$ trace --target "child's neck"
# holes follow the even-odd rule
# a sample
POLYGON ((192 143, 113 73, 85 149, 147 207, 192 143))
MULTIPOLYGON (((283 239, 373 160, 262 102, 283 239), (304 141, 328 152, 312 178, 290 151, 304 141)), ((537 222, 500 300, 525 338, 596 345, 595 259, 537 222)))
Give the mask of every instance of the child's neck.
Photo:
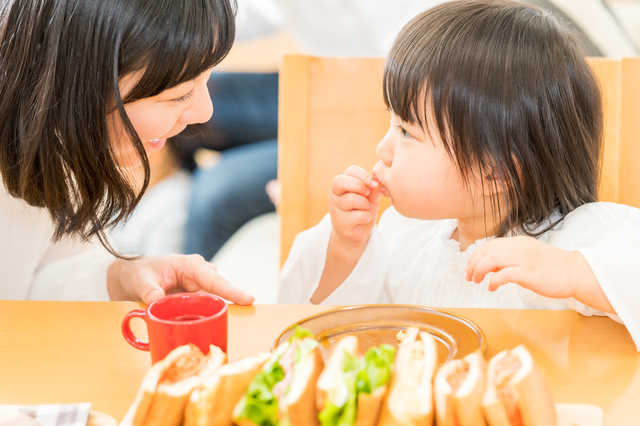
POLYGON ((468 247, 475 243, 478 240, 495 235, 494 231, 498 226, 501 221, 493 219, 487 217, 485 223, 485 218, 457 219, 457 227, 450 238, 459 243, 461 251, 466 251, 468 247))

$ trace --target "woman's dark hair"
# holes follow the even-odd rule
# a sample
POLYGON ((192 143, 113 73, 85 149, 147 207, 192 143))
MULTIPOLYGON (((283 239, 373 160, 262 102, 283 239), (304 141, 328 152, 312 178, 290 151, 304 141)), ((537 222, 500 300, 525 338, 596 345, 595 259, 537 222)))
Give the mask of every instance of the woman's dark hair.
POLYGON ((235 35, 235 0, 15 0, 0 7, 0 170, 5 187, 12 196, 22 199, 31 205, 48 209, 55 225, 54 241, 66 235, 75 235, 86 240, 96 235, 109 251, 117 255, 105 237, 105 231, 126 219, 136 206, 148 184, 150 171, 144 148, 125 112, 124 104, 153 96, 195 78, 222 60, 230 49, 235 35), (117 112, 138 154, 144 170, 144 183, 141 190, 136 189, 125 171, 118 164, 107 130, 107 114, 117 112), (122 77, 143 70, 141 78, 125 98, 121 98, 118 83, 122 77))
POLYGON ((488 177, 503 189, 506 206, 501 206, 497 196, 493 208, 508 213, 495 231, 497 236, 504 236, 511 232, 537 236, 549 229, 580 205, 596 201, 603 128, 601 97, 597 80, 568 29, 550 14, 532 6, 505 0, 455 1, 440 5, 421 14, 404 27, 394 44, 386 64, 384 78, 384 93, 386 105, 400 118, 440 137, 449 155, 456 163, 465 182, 488 177), (559 220, 551 224, 550 219, 554 212, 560 213, 559 220), (432 114, 433 120, 427 120, 427 114, 432 114))

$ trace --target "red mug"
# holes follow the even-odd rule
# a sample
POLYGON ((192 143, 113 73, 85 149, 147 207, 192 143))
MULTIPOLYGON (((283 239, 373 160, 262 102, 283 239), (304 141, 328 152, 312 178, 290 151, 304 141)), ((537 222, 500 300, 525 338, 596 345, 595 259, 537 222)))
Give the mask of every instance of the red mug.
POLYGON ((122 324, 122 333, 127 342, 136 348, 145 351, 150 351, 152 363, 162 360, 170 352, 177 347, 191 343, 199 347, 204 354, 208 353, 210 344, 217 346, 226 353, 227 345, 227 305, 225 301, 217 296, 205 293, 180 293, 164 297, 149 304, 146 310, 136 309, 128 313, 124 318, 122 324), (147 323, 149 342, 144 342, 135 337, 130 327, 131 318, 141 318, 147 323))

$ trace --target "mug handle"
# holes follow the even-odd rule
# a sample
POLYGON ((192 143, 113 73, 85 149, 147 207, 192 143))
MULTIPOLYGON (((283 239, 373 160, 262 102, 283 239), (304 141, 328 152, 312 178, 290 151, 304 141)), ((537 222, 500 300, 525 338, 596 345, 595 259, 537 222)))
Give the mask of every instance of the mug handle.
POLYGON ((126 314, 122 322, 122 333, 126 341, 135 348, 145 351, 149 351, 149 343, 139 340, 133 333, 130 327, 130 320, 133 318, 140 318, 146 321, 146 314, 145 310, 139 309, 135 309, 126 314))

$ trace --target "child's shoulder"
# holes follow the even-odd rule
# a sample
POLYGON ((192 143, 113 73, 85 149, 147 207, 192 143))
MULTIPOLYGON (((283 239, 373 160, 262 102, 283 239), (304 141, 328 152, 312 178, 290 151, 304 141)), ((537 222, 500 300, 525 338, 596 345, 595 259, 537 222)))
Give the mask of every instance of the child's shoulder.
POLYGON ((620 242, 637 239, 640 235, 640 209, 624 205, 605 202, 595 202, 581 206, 566 216, 556 227, 540 239, 552 245, 572 250, 607 241, 616 241, 620 242))
POLYGON ((640 209, 626 205, 608 202, 596 202, 583 205, 567 215, 564 220, 565 224, 578 226, 587 225, 617 228, 622 225, 640 226, 640 209))

